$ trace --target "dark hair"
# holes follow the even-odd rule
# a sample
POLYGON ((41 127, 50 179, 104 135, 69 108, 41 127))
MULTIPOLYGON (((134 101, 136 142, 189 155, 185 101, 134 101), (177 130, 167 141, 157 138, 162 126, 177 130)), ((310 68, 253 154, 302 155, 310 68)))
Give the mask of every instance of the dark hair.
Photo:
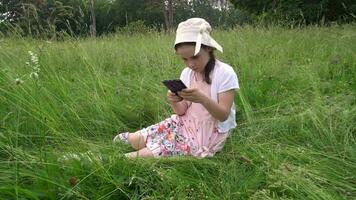
MULTIPOLYGON (((210 74, 213 69, 214 69, 215 63, 215 56, 212 50, 209 52, 210 58, 208 62, 205 67, 204 72, 204 81, 209 84, 211 84, 210 74)), ((184 45, 190 45, 194 46, 197 44, 194 42, 185 42, 183 43, 179 43, 174 46, 175 50, 177 51, 178 48, 184 45)), ((206 49, 211 48, 213 47, 206 46, 208 45, 201 44, 201 48, 206 49)))

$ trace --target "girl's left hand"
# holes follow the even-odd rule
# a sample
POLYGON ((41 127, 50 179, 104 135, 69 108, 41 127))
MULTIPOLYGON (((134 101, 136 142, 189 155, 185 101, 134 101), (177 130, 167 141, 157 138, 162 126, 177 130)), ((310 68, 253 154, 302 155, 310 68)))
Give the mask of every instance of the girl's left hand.
POLYGON ((181 90, 183 91, 178 92, 178 95, 184 99, 188 101, 190 101, 196 103, 200 103, 202 104, 208 97, 197 88, 188 88, 186 89, 181 90))

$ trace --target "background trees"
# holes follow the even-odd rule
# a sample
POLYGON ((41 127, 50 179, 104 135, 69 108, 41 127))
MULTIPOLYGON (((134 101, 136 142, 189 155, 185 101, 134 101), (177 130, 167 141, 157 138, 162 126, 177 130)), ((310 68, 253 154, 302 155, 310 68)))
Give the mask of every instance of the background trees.
POLYGON ((248 0, 229 0, 236 8, 246 10, 257 15, 265 14, 271 21, 282 21, 286 23, 294 23, 313 24, 329 22, 334 21, 345 22, 349 22, 355 20, 356 6, 355 1, 349 0, 256 0, 252 1, 248 0))
POLYGON ((97 33, 98 35, 113 32, 132 23, 136 25, 140 23, 146 27, 161 31, 162 30, 173 30, 179 22, 191 17, 201 17, 206 18, 214 27, 219 26, 225 28, 248 23, 251 24, 255 23, 264 24, 273 23, 283 25, 294 25, 323 24, 336 21, 342 23, 355 21, 356 5, 353 0, 311 0, 255 0, 253 1, 247 0, 138 0, 132 1, 120 0, 0 0, 0 32, 5 33, 9 30, 15 30, 19 33, 25 35, 29 34, 33 36, 47 36, 54 37, 59 34, 67 34, 79 36, 97 33))

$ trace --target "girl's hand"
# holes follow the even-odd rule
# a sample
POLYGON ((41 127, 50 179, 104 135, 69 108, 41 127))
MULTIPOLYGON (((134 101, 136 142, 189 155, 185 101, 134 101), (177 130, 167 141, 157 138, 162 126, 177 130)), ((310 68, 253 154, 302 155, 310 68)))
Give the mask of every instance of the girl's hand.
POLYGON ((208 97, 197 88, 188 88, 186 89, 181 90, 183 91, 178 92, 178 95, 184 99, 191 102, 203 104, 203 103, 208 97))
POLYGON ((183 98, 179 96, 174 93, 172 93, 169 89, 167 93, 167 98, 169 103, 177 103, 183 100, 183 98))

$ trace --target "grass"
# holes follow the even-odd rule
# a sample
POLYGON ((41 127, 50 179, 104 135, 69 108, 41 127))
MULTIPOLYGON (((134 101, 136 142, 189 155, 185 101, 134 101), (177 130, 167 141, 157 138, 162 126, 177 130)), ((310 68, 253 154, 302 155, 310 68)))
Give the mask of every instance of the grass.
POLYGON ((217 53, 217 57, 233 66, 238 75, 241 88, 236 97, 238 126, 227 141, 223 151, 211 158, 199 159, 188 157, 179 157, 156 159, 137 159, 129 160, 123 157, 124 153, 130 151, 130 147, 123 144, 112 144, 111 140, 117 131, 133 131, 162 120, 172 112, 165 98, 166 91, 160 80, 178 77, 183 67, 182 61, 175 55, 172 47, 174 35, 153 33, 144 35, 111 35, 95 39, 81 39, 69 38, 60 42, 17 37, 0 39, 0 199, 331 199, 353 199, 356 194, 356 147, 355 143, 356 99, 356 61, 355 56, 356 48, 355 25, 326 27, 312 27, 289 30, 277 27, 265 28, 239 27, 232 31, 218 31, 213 35, 224 47, 224 54, 217 53), (29 50, 38 57, 38 72, 36 61, 32 59, 29 50), (64 156, 69 156, 78 153, 77 157, 66 160, 64 156), (38 78, 30 77, 31 72, 37 72, 38 78))

